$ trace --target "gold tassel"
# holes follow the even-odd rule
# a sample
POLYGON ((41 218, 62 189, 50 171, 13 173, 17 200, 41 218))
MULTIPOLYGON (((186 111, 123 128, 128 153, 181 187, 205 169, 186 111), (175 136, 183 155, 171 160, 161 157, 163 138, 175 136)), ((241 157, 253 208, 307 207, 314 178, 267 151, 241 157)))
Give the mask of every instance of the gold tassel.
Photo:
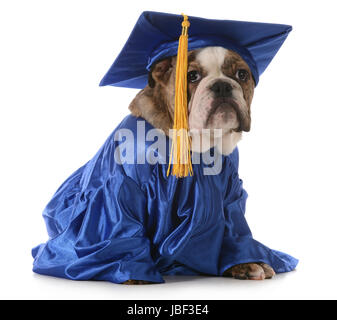
POLYGON ((169 164, 167 172, 167 177, 170 173, 171 166, 172 164, 172 170, 171 174, 177 177, 185 177, 193 174, 191 159, 191 139, 188 132, 188 114, 187 91, 187 79, 188 57, 188 28, 190 24, 186 15, 182 14, 184 18, 182 25, 182 32, 179 41, 176 69, 175 90, 175 105, 172 144, 170 154, 169 164))

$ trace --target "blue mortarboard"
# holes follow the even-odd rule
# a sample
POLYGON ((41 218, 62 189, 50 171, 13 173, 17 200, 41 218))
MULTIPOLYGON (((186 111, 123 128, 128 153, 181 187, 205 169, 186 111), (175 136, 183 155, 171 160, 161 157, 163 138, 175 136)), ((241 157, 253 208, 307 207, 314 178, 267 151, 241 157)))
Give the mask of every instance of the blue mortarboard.
MULTIPOLYGON (((142 89, 147 85, 148 72, 153 64, 159 60, 177 54, 178 40, 181 33, 181 15, 146 11, 141 14, 132 32, 122 50, 100 83, 100 86, 110 85, 119 87, 136 88, 142 89)), ((251 22, 207 19, 189 16, 190 25, 188 43, 188 50, 212 46, 220 46, 237 52, 246 62, 250 68, 257 84, 260 76, 267 67, 285 40, 292 27, 288 25, 251 22)))

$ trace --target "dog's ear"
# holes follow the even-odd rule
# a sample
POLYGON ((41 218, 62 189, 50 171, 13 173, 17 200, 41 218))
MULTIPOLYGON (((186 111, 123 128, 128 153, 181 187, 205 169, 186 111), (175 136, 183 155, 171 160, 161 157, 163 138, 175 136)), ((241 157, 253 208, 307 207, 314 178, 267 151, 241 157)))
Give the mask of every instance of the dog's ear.
POLYGON ((172 62, 172 58, 170 57, 162 60, 156 63, 156 64, 151 67, 151 69, 148 74, 148 83, 149 87, 154 88, 156 84, 156 83, 164 85, 169 81, 170 76, 173 69, 172 62))

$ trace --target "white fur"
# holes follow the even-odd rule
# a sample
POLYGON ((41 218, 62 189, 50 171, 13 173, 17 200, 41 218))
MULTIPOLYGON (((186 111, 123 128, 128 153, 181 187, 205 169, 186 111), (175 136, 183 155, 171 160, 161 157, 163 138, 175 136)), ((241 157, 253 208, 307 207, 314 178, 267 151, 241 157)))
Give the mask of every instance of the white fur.
POLYGON ((221 47, 207 47, 202 49, 197 53, 196 60, 207 74, 200 82, 190 101, 189 108, 189 125, 192 137, 192 151, 203 152, 210 147, 208 141, 211 141, 211 146, 216 146, 220 152, 226 155, 230 154, 234 150, 243 133, 234 131, 239 125, 236 112, 230 109, 216 114, 212 119, 211 124, 208 128, 211 129, 211 132, 205 132, 205 125, 213 99, 213 94, 208 88, 219 79, 224 79, 232 85, 233 89, 233 98, 239 106, 242 111, 246 112, 247 106, 241 86, 234 80, 224 75, 221 68, 229 51, 221 47), (214 129, 219 129, 218 134, 212 133, 214 129))

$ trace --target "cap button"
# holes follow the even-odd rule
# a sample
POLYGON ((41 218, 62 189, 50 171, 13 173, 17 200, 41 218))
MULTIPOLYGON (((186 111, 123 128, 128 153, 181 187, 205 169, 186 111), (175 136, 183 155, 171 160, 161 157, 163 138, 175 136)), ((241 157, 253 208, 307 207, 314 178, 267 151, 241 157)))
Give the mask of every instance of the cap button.
POLYGON ((182 27, 190 27, 190 22, 186 20, 185 22, 185 19, 182 23, 182 27))
POLYGON ((182 13, 182 14, 184 18, 184 20, 181 25, 182 25, 183 28, 187 28, 190 27, 190 22, 188 20, 188 16, 182 13))

